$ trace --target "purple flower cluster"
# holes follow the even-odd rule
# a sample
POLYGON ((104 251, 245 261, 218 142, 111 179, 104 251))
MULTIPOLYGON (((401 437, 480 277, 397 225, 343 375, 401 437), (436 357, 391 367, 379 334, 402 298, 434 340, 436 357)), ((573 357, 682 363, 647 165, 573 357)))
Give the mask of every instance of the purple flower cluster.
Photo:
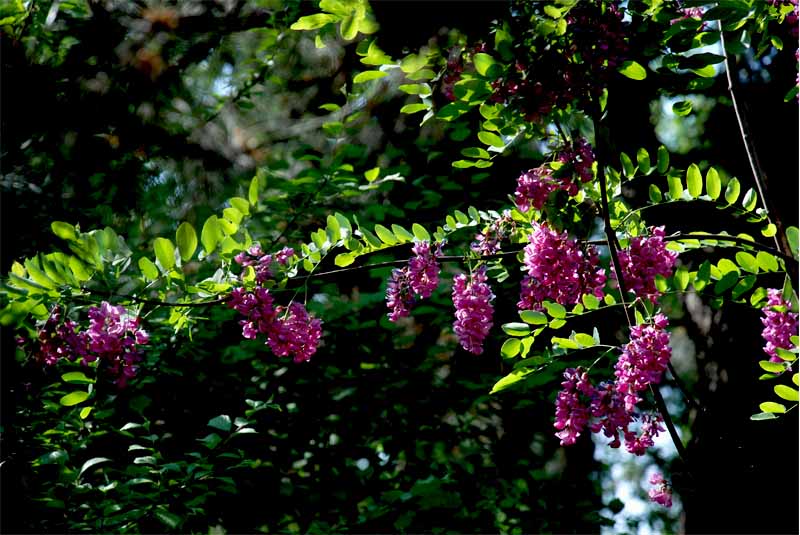
POLYGON ((294 256, 294 249, 285 246, 281 251, 274 254, 265 254, 259 244, 254 244, 246 251, 241 252, 235 256, 234 260, 243 267, 252 266, 255 271, 256 279, 257 283, 262 284, 272 277, 271 265, 273 261, 282 266, 287 264, 290 259, 294 256))
POLYGON ((416 255, 410 259, 408 265, 400 269, 394 269, 387 286, 386 297, 387 306, 390 310, 388 316, 391 322, 395 322, 401 317, 408 317, 410 308, 414 301, 415 294, 423 298, 429 298, 438 285, 440 268, 436 258, 442 255, 441 244, 437 244, 432 248, 428 241, 422 241, 415 244, 411 250, 416 255))
POLYGON ((291 303, 287 310, 282 307, 274 307, 274 301, 267 288, 257 287, 250 293, 243 288, 235 288, 227 305, 246 317, 238 323, 242 326, 242 336, 247 339, 256 339, 259 334, 267 335, 267 342, 274 354, 281 357, 292 356, 295 362, 307 362, 316 351, 321 337, 321 321, 311 316, 302 303, 291 303))
POLYGON ((654 325, 638 325, 632 328, 630 342, 623 347, 623 352, 615 366, 616 388, 624 397, 626 410, 631 413, 634 407, 640 400, 638 393, 648 388, 650 384, 658 384, 671 358, 671 349, 669 345, 669 334, 665 331, 668 321, 664 315, 659 314, 654 317, 654 325))
POLYGON ((543 224, 534 224, 534 229, 529 238, 529 243, 524 250, 524 262, 527 273, 522 282, 522 290, 518 308, 522 310, 541 310, 543 300, 550 299, 562 305, 576 304, 584 293, 591 293, 599 298, 603 297, 603 287, 606 280, 605 271, 601 268, 597 268, 598 260, 596 249, 591 246, 583 249, 577 241, 569 238, 565 230, 560 234, 543 224))
POLYGON ((588 373, 579 368, 569 368, 564 373, 565 381, 561 383, 563 388, 557 396, 556 405, 555 428, 559 430, 555 435, 559 438, 561 445, 573 445, 589 422, 591 414, 586 402, 595 397, 594 388, 589 381, 588 373))
MULTIPOLYGON (((706 10, 702 7, 689 7, 687 8, 680 8, 679 10, 680 16, 671 20, 669 24, 673 25, 681 21, 691 19, 701 20, 706 10)), ((704 31, 707 27, 707 23, 703 22, 701 26, 698 29, 698 31, 704 31)))
POLYGON ((660 473, 655 473, 650 477, 649 482, 655 487, 648 491, 648 495, 651 501, 668 508, 672 507, 672 490, 669 484, 660 473))
POLYGON ((678 253, 666 249, 666 244, 664 240, 665 232, 664 227, 655 227, 650 230, 650 237, 637 236, 632 239, 628 248, 618 253, 626 289, 633 292, 639 298, 648 299, 654 303, 660 294, 655 285, 656 275, 671 277, 678 253))
POLYGON ((523 173, 517 178, 517 187, 515 193, 515 203, 520 211, 526 212, 531 208, 539 210, 543 207, 551 193, 562 188, 562 183, 553 177, 550 169, 543 165, 523 173))
POLYGON ((763 317, 761 319, 764 328, 762 332, 762 336, 766 342, 764 350, 770 357, 770 361, 777 362, 784 362, 777 353, 777 349, 790 349, 794 346, 789 338, 798 335, 798 314, 790 312, 791 304, 782 297, 782 291, 778 289, 768 289, 768 300, 766 306, 762 308, 763 317))
POLYGON ((475 236, 475 240, 471 244, 471 249, 481 255, 489 255, 494 254, 500 251, 500 244, 514 229, 516 225, 511 216, 510 210, 505 210, 499 218, 493 221, 480 233, 475 236))
POLYGON ((85 360, 92 360, 98 358, 105 363, 107 372, 116 378, 116 382, 120 387, 124 387, 129 379, 135 376, 138 368, 137 364, 142 360, 142 353, 138 346, 148 344, 149 336, 144 330, 140 329, 138 317, 131 317, 123 306, 112 306, 106 302, 102 302, 100 308, 92 307, 88 311, 90 322, 89 330, 85 331, 90 352, 85 360))
POLYGON ((469 276, 462 274, 455 276, 453 290, 453 302, 456 310, 455 315, 454 330, 463 348, 472 353, 478 355, 483 352, 483 342, 492 327, 493 308, 490 301, 495 297, 487 283, 486 267, 482 266, 469 276))
POLYGON ((623 349, 623 354, 615 366, 616 379, 613 383, 605 382, 596 387, 591 384, 587 373, 580 368, 565 370, 563 388, 556 398, 555 434, 563 445, 573 444, 587 426, 594 433, 601 432, 611 440, 609 447, 619 448, 623 437, 627 451, 636 455, 643 455, 648 448, 653 446, 655 437, 664 430, 661 416, 653 414, 637 414, 635 408, 640 399, 637 394, 652 384, 659 384, 671 353, 668 344, 668 335, 664 330, 668 320, 660 314, 655 317, 653 326, 637 326, 632 329, 631 340, 623 349), (632 423, 639 421, 639 435, 632 430, 632 423))
POLYGON ((143 358, 139 346, 149 343, 149 335, 140 328, 138 318, 130 316, 124 307, 111 305, 105 301, 98 307, 92 307, 88 309, 89 329, 78 332, 79 324, 70 320, 62 320, 62 312, 58 304, 54 307, 49 317, 39 331, 33 353, 37 360, 51 367, 64 358, 74 361, 80 359, 83 365, 100 360, 106 373, 111 376, 120 387, 124 387, 129 379, 135 376, 137 371, 137 364, 143 358))

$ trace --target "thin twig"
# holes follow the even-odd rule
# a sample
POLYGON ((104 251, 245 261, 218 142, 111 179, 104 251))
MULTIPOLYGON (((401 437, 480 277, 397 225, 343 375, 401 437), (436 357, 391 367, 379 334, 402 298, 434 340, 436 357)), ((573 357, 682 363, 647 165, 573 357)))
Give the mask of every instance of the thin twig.
POLYGON ((669 433, 676 448, 678 455, 684 463, 688 466, 688 459, 686 450, 678 433, 675 427, 670 414, 663 398, 657 386, 652 384, 651 383, 650 389, 660 413, 661 413, 669 433))
POLYGON ((699 409, 701 408, 700 403, 692 396, 689 393, 670 361, 667 365, 670 372, 676 385, 681 392, 686 402, 690 404, 693 408, 699 409))

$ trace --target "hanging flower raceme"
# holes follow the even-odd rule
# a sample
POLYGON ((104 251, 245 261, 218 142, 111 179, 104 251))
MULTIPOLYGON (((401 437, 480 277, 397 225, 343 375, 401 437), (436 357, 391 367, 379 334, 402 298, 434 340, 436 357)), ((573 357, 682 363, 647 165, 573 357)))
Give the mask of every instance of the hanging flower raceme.
POLYGON ((587 425, 591 416, 588 401, 596 395, 588 377, 588 373, 580 368, 568 368, 563 375, 566 380, 561 383, 563 387, 556 399, 555 428, 559 431, 554 434, 560 439, 560 445, 573 445, 587 425))
POLYGON ((790 350, 793 346, 790 337, 798 335, 798 313, 791 313, 791 303, 783 298, 781 289, 768 289, 768 302, 762 309, 763 316, 760 320, 764 326, 762 336, 765 341, 764 351, 770 356, 770 361, 777 362, 784 362, 777 353, 777 349, 790 350))
POLYGON ((655 437, 665 430, 662 425, 663 421, 660 415, 654 414, 642 414, 639 418, 641 425, 640 433, 638 436, 628 430, 625 434, 626 441, 625 445, 628 452, 638 456, 644 455, 647 449, 653 446, 655 437))
MULTIPOLYGON (((593 177, 593 172, 594 154, 591 146, 586 139, 580 138, 571 145, 563 149, 558 156, 558 160, 563 163, 571 165, 582 183, 590 182, 593 177)), ((574 182, 567 180, 563 187, 572 197, 578 194, 578 187, 574 182)))
POLYGON ((128 380, 136 375, 138 368, 137 364, 142 360, 142 352, 139 346, 147 344, 149 340, 149 336, 144 330, 140 329, 138 317, 130 316, 124 307, 112 305, 104 301, 100 307, 91 307, 88 311, 90 322, 89 328, 86 332, 90 351, 86 359, 98 358, 105 363, 106 371, 112 375, 119 386, 125 386, 128 380))
POLYGON ((455 314, 454 331, 458 337, 461 345, 466 350, 477 355, 483 353, 483 342, 492 327, 493 308, 490 301, 495 297, 487 283, 486 266, 481 266, 469 276, 462 274, 455 276, 453 290, 453 302, 456 310, 455 314))
POLYGON ((605 382, 595 389, 590 407, 591 413, 595 419, 590 428, 592 432, 597 433, 602 431, 605 436, 611 439, 609 446, 613 448, 621 447, 620 432, 627 441, 633 440, 634 436, 628 429, 634 417, 626 410, 624 398, 619 392, 614 382, 605 382))
POLYGON ((543 207, 551 193, 562 188, 562 183, 553 177, 550 169, 543 165, 523 173, 517 178, 517 187, 515 193, 515 203, 518 209, 522 212, 526 212, 531 208, 539 210, 543 207))
POLYGON ((668 323, 667 318, 661 314, 654 316, 654 325, 636 325, 631 330, 631 341, 623 347, 623 352, 615 366, 616 386, 618 392, 624 396, 625 407, 628 412, 632 413, 636 404, 640 401, 639 392, 646 390, 651 384, 658 385, 671 357, 671 349, 669 345, 669 335, 665 328, 668 323))
MULTIPOLYGON (((57 304, 52 310, 50 315, 37 334, 37 343, 34 344, 33 353, 36 360, 51 367, 64 358, 74 361, 80 358, 87 363, 88 342, 84 332, 77 332, 78 326, 76 322, 69 320, 62 321, 62 310, 57 304)), ((27 345, 28 341, 20 337, 16 342, 21 346, 27 345)))
MULTIPOLYGON (((243 251, 236 255, 234 260, 244 268, 252 265, 255 272, 256 283, 263 283, 273 276, 270 267, 273 261, 273 255, 264 253, 260 246, 256 244, 250 247, 247 251, 243 251)), ((277 254, 278 262, 283 265, 287 259, 293 256, 294 252, 291 248, 286 248, 277 254)))
POLYGON ((235 288, 232 292, 228 306, 236 310, 247 319, 238 321, 242 328, 242 336, 247 339, 256 339, 258 334, 268 334, 276 317, 272 297, 267 289, 257 286, 251 293, 242 288, 235 288))
POLYGON ((665 234, 664 227, 655 227, 650 230, 650 237, 639 236, 632 238, 628 248, 619 252, 619 259, 626 290, 632 291, 639 298, 648 299, 653 303, 661 294, 655 286, 656 275, 660 275, 667 278, 671 277, 678 253, 667 249, 664 239, 665 234))
POLYGON ((650 478, 649 483, 655 487, 648 491, 648 495, 651 501, 659 504, 665 507, 670 508, 672 505, 672 490, 669 484, 660 473, 654 473, 650 478))
POLYGON ((274 354, 282 357, 292 355, 294 362, 307 362, 317 350, 321 335, 321 320, 312 317, 301 303, 294 302, 289 305, 285 315, 281 316, 279 308, 276 319, 269 330, 268 343, 274 354))
POLYGON ((599 298, 603 297, 603 287, 606 281, 605 270, 597 267, 598 261, 596 249, 591 245, 583 249, 576 240, 569 238, 566 232, 559 233, 542 224, 535 223, 533 232, 529 236, 529 243, 524 250, 524 262, 528 275, 522 280, 522 290, 518 308, 522 310, 541 310, 543 300, 550 299, 562 305, 571 305, 579 302, 583 294, 591 293, 599 298))
POLYGON ((429 241, 422 241, 415 244, 411 249, 415 256, 410 259, 407 266, 393 271, 387 286, 386 299, 387 306, 390 310, 388 316, 391 322, 396 322, 399 318, 408 316, 410 308, 413 304, 415 295, 425 298, 429 298, 438 285, 440 268, 437 258, 442 255, 441 244, 437 244, 432 247, 429 241))

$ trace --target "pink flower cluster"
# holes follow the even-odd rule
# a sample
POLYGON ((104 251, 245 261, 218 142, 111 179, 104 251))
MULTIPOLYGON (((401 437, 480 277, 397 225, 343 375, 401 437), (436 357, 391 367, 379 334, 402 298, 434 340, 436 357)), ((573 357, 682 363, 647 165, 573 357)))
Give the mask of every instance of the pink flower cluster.
POLYGON ((267 342, 274 354, 281 357, 292 356, 295 362, 307 362, 317 349, 321 335, 321 321, 308 313, 304 305, 300 303, 291 303, 288 308, 274 306, 274 300, 267 289, 257 286, 251 293, 243 288, 234 288, 228 306, 236 310, 246 318, 240 321, 243 338, 256 339, 259 334, 267 335, 267 342))
POLYGON ((539 210, 543 207, 551 193, 562 188, 562 182, 552 176, 552 171, 547 167, 543 165, 521 174, 517 180, 517 187, 515 193, 515 203, 520 211, 526 212, 531 208, 539 210))
MULTIPOLYGON (((680 16, 671 20, 669 24, 673 25, 681 21, 691 19, 701 20, 706 10, 702 7, 689 7, 679 9, 680 16)), ((704 31, 707 27, 707 23, 703 22, 698 31, 704 31)))
POLYGON ((763 316, 761 320, 764 327, 762 335, 765 341, 764 351, 770 356, 770 361, 777 362, 784 362, 777 353, 777 348, 789 350, 793 347, 790 337, 798 335, 798 314, 790 312, 791 304, 782 297, 782 291, 778 289, 768 289, 768 302, 762 309, 763 316))
POLYGON ((415 255, 410 259, 408 265, 400 269, 394 269, 387 287, 386 298, 387 307, 391 310, 388 315, 390 321, 395 322, 401 317, 408 317, 410 308, 413 304, 415 294, 423 298, 429 298, 438 285, 440 268, 436 258, 442 255, 441 244, 437 244, 432 248, 430 242, 422 241, 417 243, 411 248, 415 255))
POLYGON ((285 246, 281 251, 274 254, 265 254, 259 244, 254 244, 246 251, 241 252, 235 256, 234 260, 243 267, 252 266, 255 271, 257 283, 262 284, 267 280, 272 277, 271 266, 274 260, 278 264, 284 266, 294 255, 294 249, 285 246))
POLYGON ((501 216, 490 223, 490 225, 480 233, 475 236, 475 240, 471 244, 471 249, 481 255, 489 255, 494 254, 500 251, 500 244, 514 229, 516 225, 511 216, 510 210, 505 210, 501 216))
POLYGON ((672 490, 669 484, 660 473, 654 473, 650 478, 649 483, 655 487, 648 491, 648 495, 651 501, 659 504, 665 507, 670 508, 672 505, 672 490))
MULTIPOLYGON (((591 181, 593 177, 593 173, 592 166, 594 162, 594 154, 591 146, 586 139, 580 138, 574 142, 574 144, 563 149, 558 155, 558 159, 561 163, 572 165, 574 171, 578 176, 581 182, 584 183, 591 181)), ((578 188, 576 184, 570 181, 566 184, 565 188, 571 196, 575 196, 578 192, 578 188)))
POLYGON ((648 299, 654 303, 660 294, 655 285, 656 275, 671 277, 678 253, 666 249, 666 244, 664 240, 665 232, 664 227, 655 227, 650 230, 650 237, 637 236, 632 239, 628 248, 618 253, 626 289, 633 292, 639 298, 648 299))
POLYGON ((630 343, 623 348, 623 354, 615 366, 616 381, 612 383, 605 382, 595 388, 591 383, 587 373, 580 368, 566 370, 564 374, 565 380, 556 400, 555 434, 561 441, 561 445, 572 445, 587 426, 594 433, 601 432, 611 440, 609 447, 618 448, 621 444, 620 435, 624 438, 627 451, 636 455, 643 455, 648 448, 653 446, 655 436, 664 431, 662 417, 652 414, 636 414, 635 407, 640 400, 638 393, 652 384, 659 384, 670 355, 667 333, 663 330, 666 325, 666 318, 662 315, 657 315, 653 326, 638 326, 633 328, 630 343), (635 420, 639 422, 639 435, 630 428, 635 420))
POLYGON ((130 316, 123 306, 115 306, 103 301, 99 307, 90 307, 88 311, 89 321, 89 329, 82 331, 78 331, 79 324, 70 320, 63 321, 60 307, 56 305, 53 309, 50 316, 38 333, 38 339, 33 352, 38 361, 51 366, 64 358, 74 361, 80 358, 84 365, 99 360, 105 372, 112 377, 118 386, 124 387, 129 379, 137 374, 137 363, 142 360, 141 345, 146 345, 149 341, 149 335, 139 327, 139 318, 130 316))
POLYGON ((465 274, 457 275, 454 280, 453 291, 453 302, 456 310, 455 315, 454 330, 463 348, 472 353, 478 355, 483 352, 483 342, 492 327, 493 308, 490 301, 495 297, 487 283, 486 267, 482 266, 469 276, 465 274))
POLYGON ((533 231, 529 237, 529 243, 524 250, 524 263, 528 274, 523 278, 521 296, 517 307, 522 310, 541 310, 543 300, 550 299, 562 305, 576 304, 584 293, 591 293, 599 298, 603 297, 603 287, 606 280, 605 271, 601 268, 597 268, 598 260, 596 249, 592 245, 583 250, 577 241, 569 238, 566 232, 559 233, 542 224, 534 224, 533 231))
POLYGON ((650 384, 658 384, 671 358, 671 349, 669 345, 669 334, 664 330, 668 323, 667 319, 663 314, 659 314, 654 317, 654 325, 637 325, 632 328, 630 342, 624 346, 622 354, 615 366, 616 388, 624 397, 626 410, 631 413, 634 407, 640 400, 638 393, 648 388, 650 384))

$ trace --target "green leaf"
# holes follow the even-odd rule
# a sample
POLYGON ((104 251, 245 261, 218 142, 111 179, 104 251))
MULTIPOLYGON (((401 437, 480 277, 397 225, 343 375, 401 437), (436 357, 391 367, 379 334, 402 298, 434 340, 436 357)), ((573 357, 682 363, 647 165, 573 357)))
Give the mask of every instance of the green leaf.
POLYGON ((485 131, 480 131, 478 135, 479 140, 485 144, 498 148, 503 148, 505 145, 501 138, 497 135, 491 132, 485 131))
POLYGON ((535 371, 534 369, 523 367, 512 372, 498 381, 493 387, 490 392, 490 394, 494 394, 510 387, 535 371))
POLYGON ((485 149, 478 147, 469 147, 462 150, 461 151, 461 155, 471 158, 490 159, 490 155, 485 149))
POLYGON ((491 56, 487 54, 483 53, 478 53, 473 56, 473 61, 476 70, 481 76, 485 76, 489 68, 495 63, 495 59, 491 56))
POLYGON ((74 226, 64 222, 59 221, 55 221, 51 223, 51 229, 54 234, 58 237, 68 241, 74 241, 77 237, 76 230, 74 226))
POLYGON ((366 71, 360 73, 353 78, 353 83, 355 84, 364 83, 372 80, 379 79, 385 77, 388 73, 384 71, 372 70, 366 71))
POLYGON ((251 205, 255 206, 258 200, 259 186, 259 179, 257 175, 252 178, 248 191, 248 200, 251 205))
POLYGON ((769 223, 768 225, 764 227, 761 231, 761 234, 766 237, 772 237, 776 235, 777 231, 777 227, 773 223, 769 223))
POLYGON ((668 171, 669 167, 669 160, 670 162, 669 152, 664 145, 658 147, 657 154, 657 170, 659 174, 664 174, 668 171))
POLYGON ((340 17, 330 14, 318 13, 316 14, 302 17, 290 26, 290 29, 298 31, 303 30, 312 30, 320 28, 330 23, 340 20, 340 17))
POLYGON ((415 103, 411 104, 405 105, 400 109, 400 113, 409 114, 413 114, 425 110, 429 110, 429 105, 422 103, 415 103))
POLYGON ((735 203, 739 196, 740 192, 740 184, 738 180, 734 177, 732 177, 729 182, 726 189, 725 194, 725 198, 729 205, 735 203))
POLYGON ((794 373, 792 377, 792 381, 797 385, 800 386, 800 374, 796 373, 794 373))
POLYGON ((201 239, 206 255, 210 255, 214 251, 222 237, 222 231, 219 227, 218 219, 216 215, 212 215, 204 223, 201 233, 201 239))
POLYGON ((502 325, 502 330, 507 334, 511 336, 528 336, 531 331, 529 325, 525 323, 515 322, 511 322, 502 325))
POLYGON ((692 101, 684 100, 673 103, 672 108, 673 113, 678 116, 685 116, 691 113, 692 109, 692 101))
POLYGON ((759 270, 758 265, 756 258, 752 254, 742 251, 736 253, 735 257, 737 264, 747 271, 753 273, 757 274, 759 270))
POLYGON ((783 373, 786 369, 786 364, 779 362, 775 362, 764 360, 759 361, 759 366, 764 370, 771 373, 783 373))
POLYGON ((182 518, 181 517, 170 512, 163 506, 158 506, 155 510, 155 515, 161 522, 172 530, 174 530, 178 528, 182 522, 182 518))
POLYGON ((587 310, 594 310, 598 308, 600 304, 600 300, 596 296, 592 294, 584 294, 581 299, 583 304, 587 310))
POLYGON ((340 34, 344 40, 352 40, 357 36, 359 28, 363 18, 363 9, 361 13, 354 11, 342 19, 340 26, 340 34))
POLYGON ((80 404, 89 398, 89 392, 83 391, 74 391, 60 398, 59 403, 63 406, 69 407, 80 404))
POLYGON ((678 200, 682 197, 683 191, 683 185, 680 176, 670 176, 666 179, 668 180, 668 185, 669 195, 671 200, 678 200))
POLYGON ((520 318, 526 323, 536 325, 543 325, 547 323, 547 318, 545 314, 539 311, 529 310, 519 311, 520 318))
POLYGON ((551 337, 551 344, 558 345, 560 348, 569 350, 578 349, 580 348, 579 344, 575 341, 567 338, 559 337, 551 337))
POLYGON ((175 266, 175 248, 171 241, 167 238, 159 237, 154 240, 154 249, 156 257, 162 268, 167 271, 175 266))
POLYGON ((417 223, 413 223, 411 230, 415 238, 420 241, 430 241, 430 235, 426 229, 417 223))
POLYGON ((393 233, 387 228, 379 224, 374 226, 374 231, 381 241, 388 245, 393 245, 397 243, 397 241, 393 233))
POLYGON ((326 219, 327 227, 326 227, 332 242, 338 242, 341 238, 341 227, 339 221, 336 217, 332 215, 328 215, 326 219))
POLYGON ((763 412, 761 413, 755 414, 750 417, 751 420, 756 421, 767 420, 771 419, 775 419, 778 417, 775 414, 767 412, 763 412))
POLYGON ((675 272, 674 276, 675 286, 681 291, 685 291, 690 281, 690 276, 688 270, 685 266, 680 266, 675 272))
POLYGON ((752 188, 750 188, 745 195, 742 201, 742 205, 747 211, 751 211, 755 208, 758 201, 758 197, 756 191, 752 188))
POLYGON ((713 166, 707 171, 706 178, 706 189, 707 193, 711 199, 716 200, 719 196, 721 192, 721 181, 719 175, 717 171, 713 166))
POLYGON ((141 271, 145 278, 149 280, 155 280, 158 276, 158 270, 156 266, 149 258, 145 257, 141 257, 138 261, 138 265, 141 271))
POLYGON ((546 301, 542 304, 552 318, 562 319, 566 317, 566 309, 561 305, 554 302, 546 301))
POLYGON ((335 265, 341 267, 345 267, 350 265, 355 261, 355 256, 351 253, 341 253, 336 256, 334 261, 335 265))
POLYGON ((196 232, 192 225, 187 222, 183 222, 178 228, 176 232, 176 241, 181 258, 185 262, 191 259, 197 247, 198 242, 196 232))
POLYGON ((111 459, 103 457, 96 457, 88 460, 83 464, 79 472, 78 477, 79 478, 88 470, 97 465, 102 463, 111 461, 111 459))
POLYGON ((659 188, 654 184, 650 184, 648 194, 650 201, 654 203, 659 203, 662 199, 662 194, 659 188))
POLYGON ((394 223, 391 228, 394 234, 400 242, 405 242, 414 240, 414 235, 412 234, 403 227, 394 223))
POLYGON ((733 270, 729 272, 725 273, 723 277, 715 283, 714 288, 714 294, 719 295, 731 288, 738 282, 739 274, 733 270))
POLYGON ((629 156, 625 152, 621 152, 619 157, 624 175, 629 178, 633 177, 635 172, 635 168, 629 156))
POLYGON ((210 427, 218 429, 224 432, 227 432, 231 430, 232 424, 230 416, 226 415, 220 415, 213 418, 206 424, 210 427))
POLYGON ((512 358, 517 356, 520 352, 521 344, 520 340, 516 338, 512 338, 506 340, 501 347, 501 355, 505 358, 512 358))
POLYGON ((762 411, 770 413, 785 413, 786 409, 784 405, 779 403, 773 402, 764 402, 759 405, 759 407, 762 411))
POLYGON ((375 167, 365 172, 364 175, 367 181, 371 182, 375 181, 378 177, 380 172, 380 167, 375 167))
POLYGON ((594 347, 597 343, 593 336, 585 333, 576 333, 574 338, 576 342, 578 342, 581 346, 586 347, 594 347))
POLYGON ((774 348, 778 356, 785 361, 790 362, 794 362, 798 358, 796 354, 788 350, 781 348, 774 348))
POLYGON ((797 226, 789 226, 786 230, 786 236, 789 242, 790 248, 792 252, 793 257, 798 258, 798 249, 800 245, 800 233, 797 226))
POLYGON ((398 89, 406 94, 426 96, 431 94, 431 90, 429 85, 424 83, 417 84, 402 84, 398 86, 398 89))
POLYGON ((774 388, 775 393, 780 397, 788 401, 792 401, 797 402, 799 398, 798 397, 798 390, 785 385, 776 385, 774 388))
POLYGON ((646 175, 650 173, 651 169, 651 163, 649 154, 647 150, 643 148, 639 148, 637 152, 637 160, 639 169, 646 175))
POLYGON ((686 174, 687 188, 692 198, 697 198, 702 194, 703 182, 701 172, 696 164, 691 164, 688 169, 686 174))
POLYGON ((64 382, 73 383, 81 383, 86 384, 95 383, 95 380, 88 377, 82 372, 78 371, 73 372, 69 372, 62 375, 61 378, 64 382))
POLYGON ((622 75, 634 80, 642 80, 646 78, 647 74, 646 70, 638 63, 634 61, 630 60, 626 60, 621 65, 618 70, 622 75))

